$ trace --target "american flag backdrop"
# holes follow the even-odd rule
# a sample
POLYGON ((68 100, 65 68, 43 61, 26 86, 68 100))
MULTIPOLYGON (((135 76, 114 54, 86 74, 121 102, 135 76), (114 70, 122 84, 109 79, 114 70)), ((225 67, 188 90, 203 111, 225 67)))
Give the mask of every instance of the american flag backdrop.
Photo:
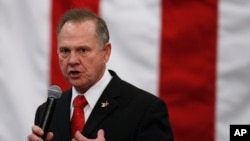
POLYGON ((53 84, 59 85, 65 91, 70 85, 64 80, 59 69, 56 51, 56 37, 55 32, 58 21, 63 12, 71 8, 78 7, 89 8, 106 20, 110 31, 112 50, 108 68, 116 71, 121 78, 160 97, 167 103, 174 135, 176 141, 229 141, 229 124, 250 124, 250 0, 244 0, 66 0, 62 1, 56 0, 44 0, 40 1, 28 0, 0 0, 0 111, 0 141, 13 141, 26 140, 26 136, 31 133, 36 107, 46 100, 48 87, 53 84))

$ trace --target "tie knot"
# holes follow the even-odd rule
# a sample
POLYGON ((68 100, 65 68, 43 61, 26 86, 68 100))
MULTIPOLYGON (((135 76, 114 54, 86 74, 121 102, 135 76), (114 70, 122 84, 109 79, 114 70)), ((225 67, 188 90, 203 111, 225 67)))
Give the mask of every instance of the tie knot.
POLYGON ((76 107, 83 109, 83 107, 85 107, 87 105, 87 101, 85 97, 86 96, 81 95, 77 95, 79 96, 76 96, 73 102, 73 106, 76 107))

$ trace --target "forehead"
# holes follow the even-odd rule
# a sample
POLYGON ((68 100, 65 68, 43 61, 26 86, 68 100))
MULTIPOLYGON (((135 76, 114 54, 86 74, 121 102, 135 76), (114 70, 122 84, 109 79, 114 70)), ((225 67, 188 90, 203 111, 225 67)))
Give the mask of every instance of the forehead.
POLYGON ((96 26, 94 21, 92 20, 86 20, 82 21, 69 21, 64 24, 59 35, 59 36, 65 33, 69 34, 70 33, 75 33, 73 34, 80 33, 95 33, 96 31, 96 26))
POLYGON ((94 22, 95 21, 90 20, 86 20, 84 21, 69 21, 64 24, 61 30, 61 31, 58 36, 58 41, 66 39, 68 40, 80 38, 84 39, 91 38, 96 38, 96 26, 94 22))
POLYGON ((96 26, 94 21, 92 20, 88 20, 79 22, 70 21, 66 22, 62 28, 60 33, 58 36, 58 46, 74 46, 85 45, 90 46, 99 42, 96 32, 96 26))

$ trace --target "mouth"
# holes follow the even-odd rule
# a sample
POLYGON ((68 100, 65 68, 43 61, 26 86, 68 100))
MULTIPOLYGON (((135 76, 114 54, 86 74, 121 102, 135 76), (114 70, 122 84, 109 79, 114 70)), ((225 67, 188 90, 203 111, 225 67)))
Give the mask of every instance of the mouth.
POLYGON ((68 76, 72 78, 76 78, 80 76, 81 72, 80 74, 80 71, 69 71, 68 74, 68 76))

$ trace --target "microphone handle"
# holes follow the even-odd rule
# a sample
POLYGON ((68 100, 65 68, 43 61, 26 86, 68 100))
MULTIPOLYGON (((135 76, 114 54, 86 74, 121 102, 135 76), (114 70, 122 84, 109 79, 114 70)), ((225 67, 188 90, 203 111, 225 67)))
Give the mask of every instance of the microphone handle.
POLYGON ((39 127, 43 129, 44 133, 44 136, 43 134, 42 139, 44 139, 45 140, 50 126, 50 122, 51 122, 54 111, 56 104, 57 99, 49 97, 48 98, 46 104, 45 110, 43 114, 42 119, 39 125, 39 127))

